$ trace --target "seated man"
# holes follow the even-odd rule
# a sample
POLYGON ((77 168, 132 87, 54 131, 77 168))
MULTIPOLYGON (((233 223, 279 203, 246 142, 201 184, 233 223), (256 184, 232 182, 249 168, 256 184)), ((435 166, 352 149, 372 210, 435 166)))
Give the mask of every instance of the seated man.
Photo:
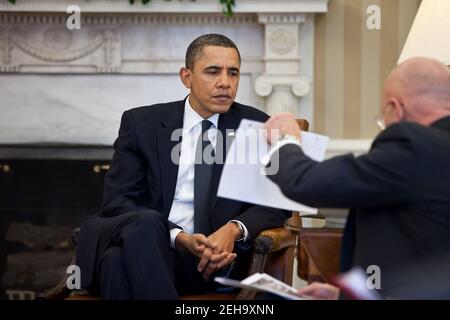
MULTIPOLYGON (((307 157, 301 149, 301 132, 292 115, 282 114, 273 117, 266 124, 269 140, 273 145, 271 161, 279 160, 279 171, 270 177, 289 198, 314 207, 353 208, 348 218, 342 246, 341 265, 343 273, 356 265, 366 270, 373 265, 379 267, 381 283, 378 289, 383 297, 402 298, 411 296, 410 289, 415 281, 422 281, 415 277, 406 278, 401 274, 427 274, 441 280, 444 275, 436 275, 436 264, 450 266, 450 139, 450 72, 446 66, 437 61, 425 58, 414 58, 397 67, 389 76, 384 87, 381 125, 388 127, 375 139, 369 154, 356 158, 352 155, 341 156, 319 163, 307 157), (279 141, 272 140, 271 131, 276 129, 281 137, 279 141)), ((337 289, 329 285, 314 284, 300 292, 320 298, 337 298, 339 294, 337 289)))
POLYGON ((191 93, 185 100, 128 110, 123 114, 118 138, 114 144, 115 151, 110 170, 105 179, 103 205, 100 213, 86 221, 81 227, 77 251, 77 264, 81 270, 82 287, 91 291, 99 291, 103 299, 175 299, 181 294, 195 294, 207 292, 212 286, 208 281, 213 273, 220 270, 230 276, 242 274, 241 262, 243 257, 234 242, 247 244, 264 229, 282 226, 287 216, 287 212, 224 199, 218 199, 216 195, 226 149, 226 131, 237 129, 242 118, 266 122, 268 116, 257 109, 234 102, 240 77, 240 54, 235 44, 224 35, 208 34, 195 39, 187 49, 186 66, 179 71, 181 80, 191 93))

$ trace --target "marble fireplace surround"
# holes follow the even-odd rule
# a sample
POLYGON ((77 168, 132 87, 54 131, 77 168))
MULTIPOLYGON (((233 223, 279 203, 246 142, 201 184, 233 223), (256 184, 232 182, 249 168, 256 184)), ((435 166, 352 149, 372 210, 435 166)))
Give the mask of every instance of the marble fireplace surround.
POLYGON ((1 0, 0 8, 0 144, 47 143, 66 144, 111 145, 117 134, 121 112, 132 107, 185 98, 187 92, 178 79, 178 70, 183 65, 186 46, 198 35, 211 32, 223 33, 231 37, 239 46, 243 58, 241 82, 237 100, 243 103, 254 105, 267 112, 291 111, 300 116, 313 120, 313 98, 314 14, 326 12, 328 0, 237 0, 234 17, 229 19, 222 15, 222 6, 216 1, 209 0, 183 1, 152 0, 149 5, 136 4, 130 7, 128 0, 19 0, 15 6, 1 0), (81 8, 81 30, 67 30, 66 25, 66 9, 74 3, 81 8))

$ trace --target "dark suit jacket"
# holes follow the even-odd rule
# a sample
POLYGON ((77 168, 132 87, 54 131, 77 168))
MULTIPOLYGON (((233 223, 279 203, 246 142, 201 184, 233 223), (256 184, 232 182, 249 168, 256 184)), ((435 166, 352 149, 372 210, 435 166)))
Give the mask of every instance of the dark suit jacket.
MULTIPOLYGON (((171 136, 174 130, 183 128, 184 100, 165 104, 136 108, 125 112, 122 117, 119 135, 114 144, 115 151, 110 169, 105 179, 102 210, 99 216, 104 217, 111 217, 126 213, 149 209, 157 211, 168 217, 174 196, 177 179, 178 165, 172 162, 171 153, 174 147, 181 142, 181 137, 173 142, 171 136)), ((232 219, 240 220, 247 227, 250 237, 254 238, 264 229, 282 226, 289 213, 284 211, 216 197, 218 184, 224 163, 214 165, 213 179, 211 193, 209 220, 213 231, 218 229, 232 219)), ((82 287, 86 288, 90 286, 94 272, 97 239, 105 220, 94 217, 83 224, 80 233, 77 249, 77 263, 80 267, 83 274, 82 279, 82 287)), ((240 122, 244 118, 263 122, 269 118, 266 114, 254 108, 234 102, 229 111, 219 116, 218 127, 225 140, 226 129, 238 129, 240 122)), ((223 143, 223 154, 226 154, 227 143, 223 143)), ((178 226, 169 223, 170 229, 178 226)), ((221 153, 217 149, 216 154, 221 153)))
POLYGON ((345 232, 341 260, 342 272, 356 265, 366 268, 371 265, 378 265, 381 269, 381 293, 388 294, 404 284, 397 275, 398 266, 411 265, 420 258, 449 265, 450 259, 450 117, 441 119, 430 127, 424 127, 414 123, 404 122, 390 126, 377 137, 367 155, 356 158, 352 155, 339 156, 321 163, 316 162, 305 156, 299 147, 291 144, 283 147, 279 150, 280 170, 271 179, 278 184, 285 195, 292 199, 313 207, 346 208, 353 208, 348 220, 345 232))

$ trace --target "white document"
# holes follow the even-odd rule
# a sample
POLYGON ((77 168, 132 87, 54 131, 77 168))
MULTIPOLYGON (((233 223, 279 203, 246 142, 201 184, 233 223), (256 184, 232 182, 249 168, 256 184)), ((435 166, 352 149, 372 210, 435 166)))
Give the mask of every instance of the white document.
POLYGON ((267 274, 263 273, 256 273, 252 275, 241 281, 231 279, 222 277, 215 277, 215 281, 223 285, 228 286, 236 287, 245 289, 249 289, 263 291, 272 293, 286 299, 293 300, 302 300, 306 299, 297 295, 298 290, 267 274))
POLYGON ((332 284, 338 287, 350 298, 356 300, 381 300, 382 298, 377 291, 373 289, 369 289, 367 282, 368 276, 366 272, 362 268, 358 267, 355 267, 348 272, 338 275, 332 279, 332 284))
MULTIPOLYGON (((317 209, 306 206, 291 200, 284 196, 278 186, 267 177, 260 161, 261 158, 269 152, 270 148, 265 137, 263 130, 263 123, 243 119, 236 133, 234 140, 231 145, 228 152, 222 173, 218 189, 218 197, 226 198, 255 204, 287 210, 300 212, 300 214, 317 214, 317 209)), ((304 153, 316 161, 323 161, 329 139, 328 137, 306 132, 302 132, 302 148, 304 153)))

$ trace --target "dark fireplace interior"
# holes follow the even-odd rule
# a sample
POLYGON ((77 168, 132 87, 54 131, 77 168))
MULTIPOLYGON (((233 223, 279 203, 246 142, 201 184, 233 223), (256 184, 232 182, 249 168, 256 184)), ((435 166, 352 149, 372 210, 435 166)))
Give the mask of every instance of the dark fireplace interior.
POLYGON ((20 300, 31 299, 57 284, 60 278, 64 275, 73 255, 73 250, 70 239, 72 231, 81 224, 84 218, 96 212, 101 206, 103 182, 113 152, 110 146, 42 145, 2 145, 0 150, 0 299, 20 300))

